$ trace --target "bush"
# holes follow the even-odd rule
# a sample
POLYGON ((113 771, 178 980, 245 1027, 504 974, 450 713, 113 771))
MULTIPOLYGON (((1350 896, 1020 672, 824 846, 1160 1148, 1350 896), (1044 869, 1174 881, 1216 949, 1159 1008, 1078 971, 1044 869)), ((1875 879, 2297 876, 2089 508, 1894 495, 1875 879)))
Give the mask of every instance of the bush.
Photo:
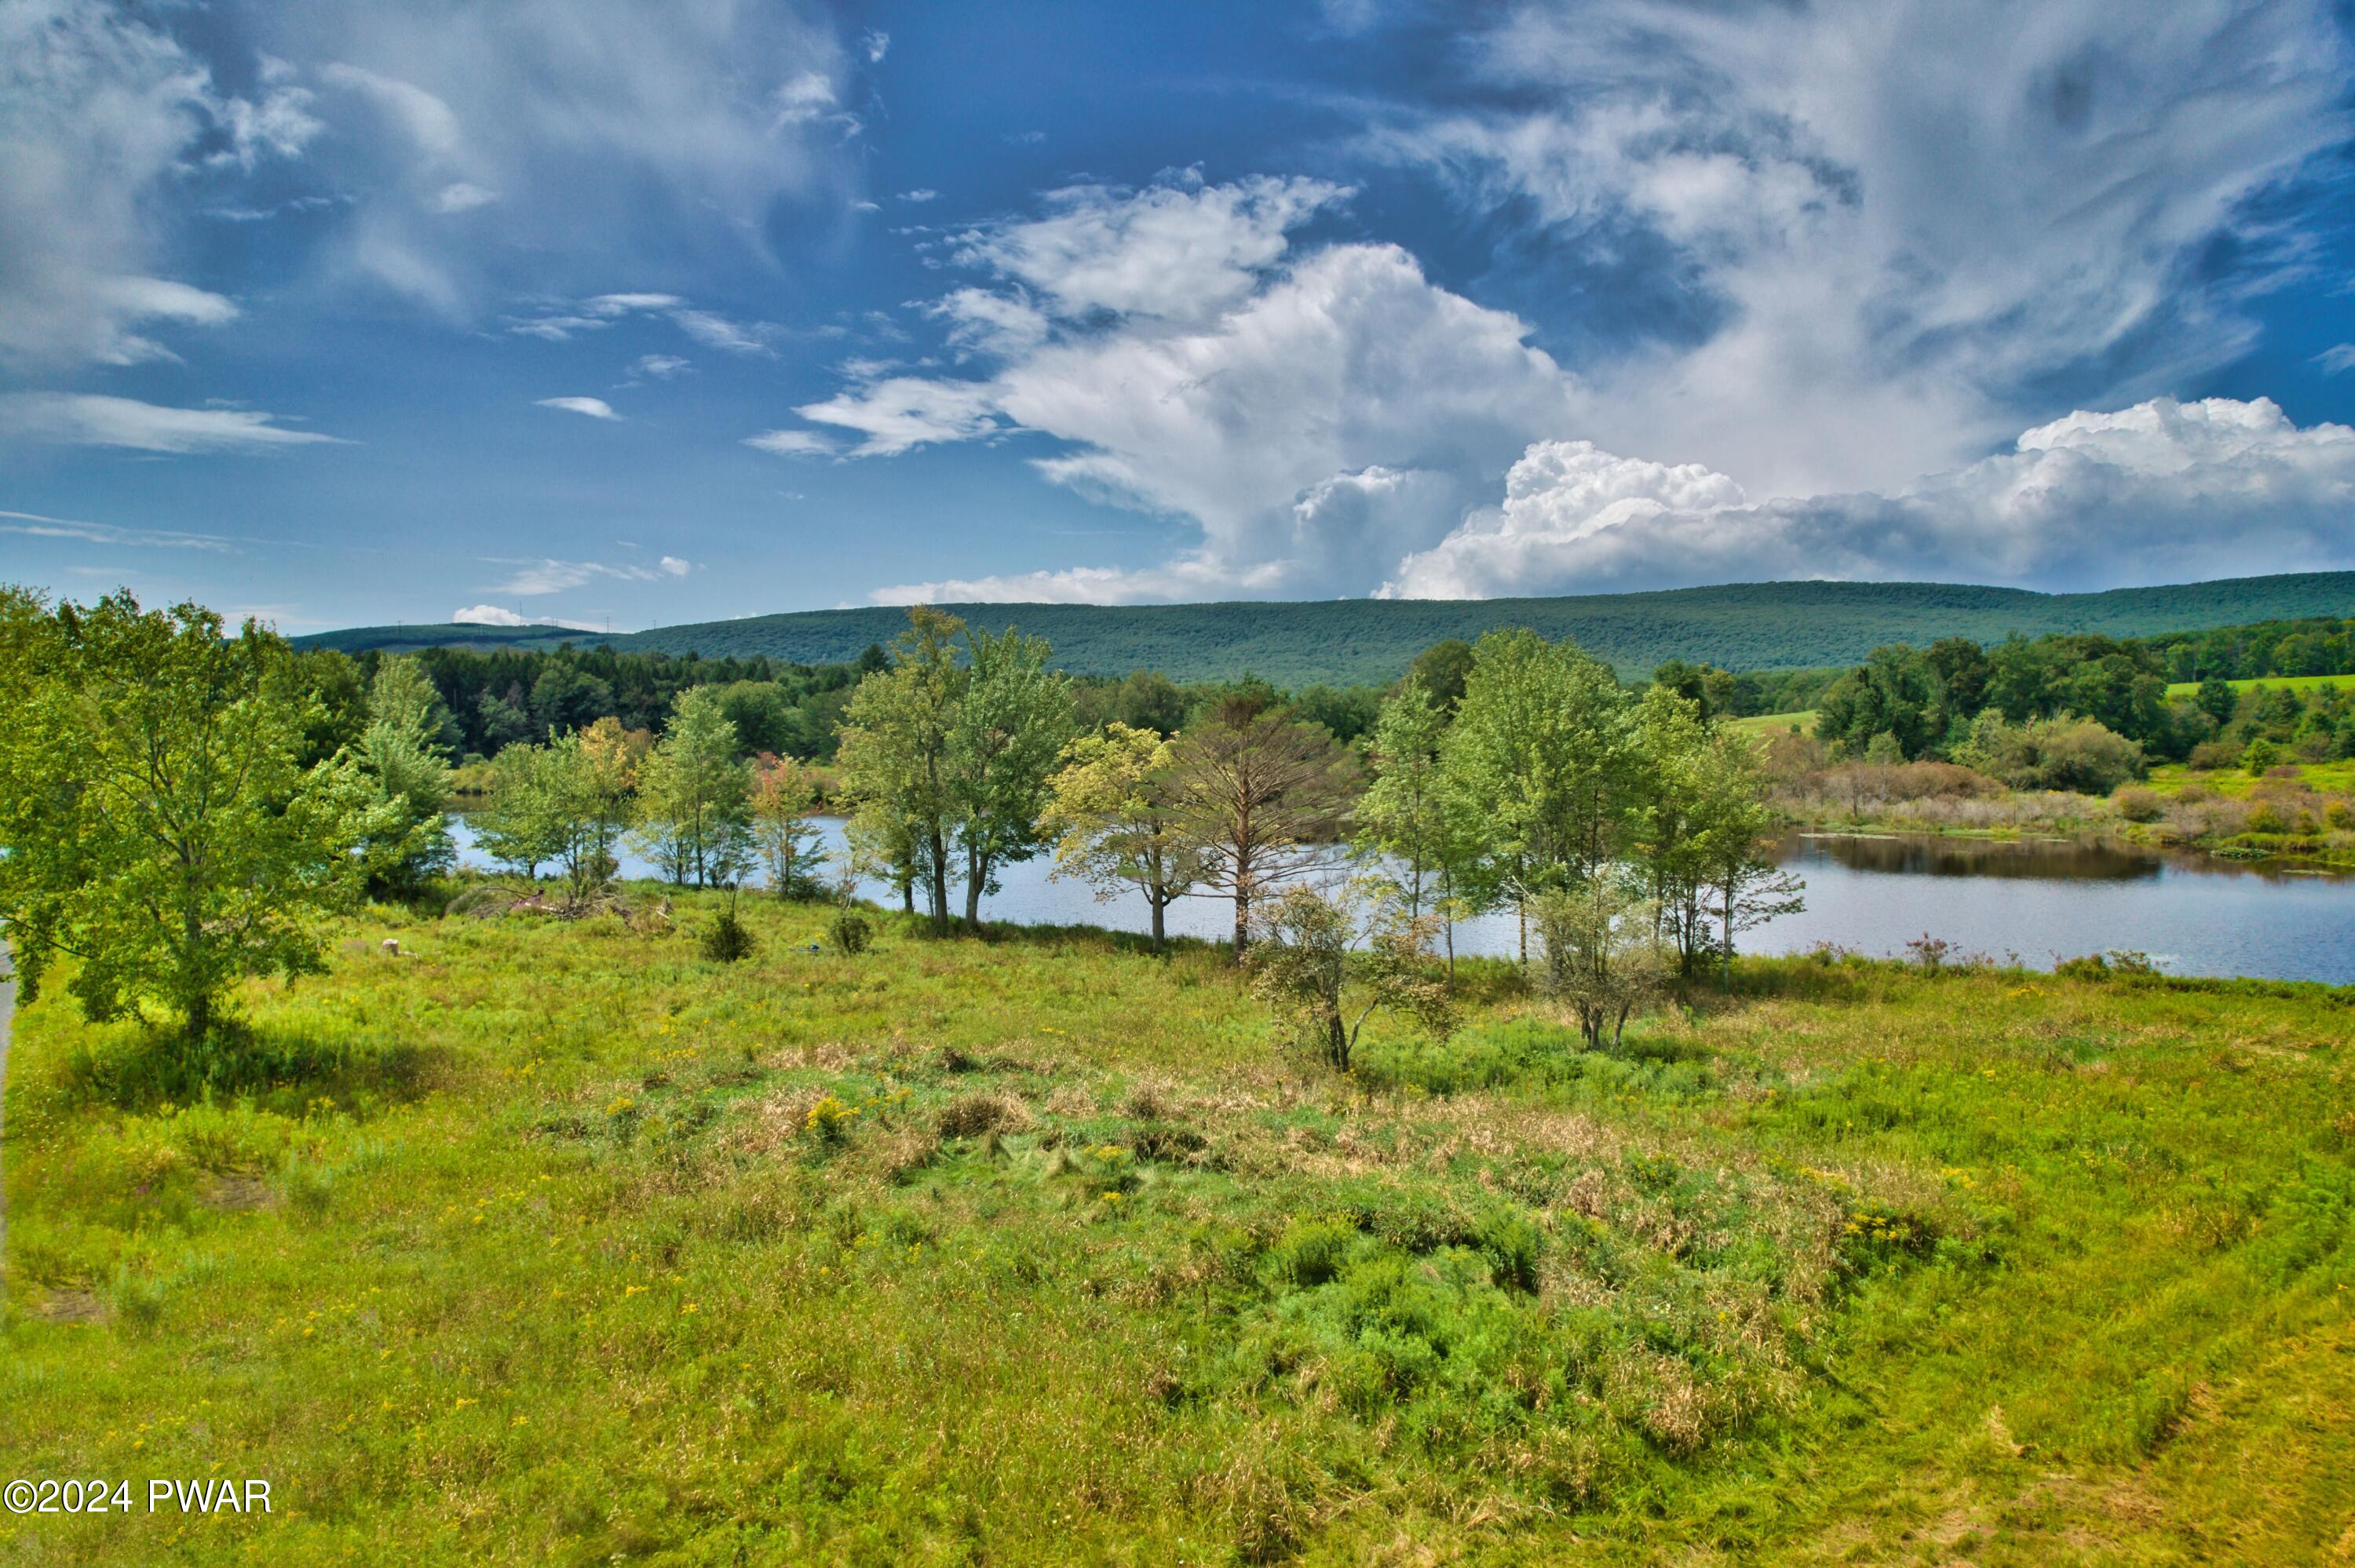
POLYGON ((1956 750, 1957 758, 2016 789, 2072 790, 2104 796, 2126 782, 2141 777, 2147 768, 2143 748, 2094 720, 2061 715, 2014 726, 1998 710, 1988 709, 1974 720, 1968 739, 1956 750))
POLYGON ((2243 755, 2243 764, 2250 778, 2262 777, 2270 769, 2279 764, 2281 756, 2279 747, 2272 740, 2261 737, 2249 743, 2243 755))
POLYGON ((2118 790, 2115 799, 2121 814, 2129 821, 2142 823, 2157 821, 2163 814, 2164 801, 2155 790, 2140 787, 2130 787, 2118 790))
POLYGON ((701 939, 701 952, 706 959, 716 962, 734 963, 751 956, 757 945, 752 934, 733 909, 722 912, 705 931, 701 939))
POLYGON ((2188 758, 2188 766, 2196 770, 2213 770, 2233 768, 2241 763, 2243 748, 2229 741, 2218 739, 2200 743, 2192 747, 2188 758))
POLYGON ((871 942, 872 933, 869 922, 860 913, 845 908, 835 916, 828 927, 828 937, 837 949, 847 956, 854 956, 867 951, 871 942))

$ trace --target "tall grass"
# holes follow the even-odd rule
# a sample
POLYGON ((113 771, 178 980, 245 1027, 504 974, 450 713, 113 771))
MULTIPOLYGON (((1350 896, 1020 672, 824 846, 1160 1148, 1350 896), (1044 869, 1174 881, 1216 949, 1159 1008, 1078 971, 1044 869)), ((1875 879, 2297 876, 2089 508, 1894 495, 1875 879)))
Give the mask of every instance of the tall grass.
POLYGON ((1284 1055, 1220 954, 1071 929, 937 941, 887 916, 862 954, 824 942, 827 909, 745 899, 755 953, 731 965, 699 959, 695 932, 718 902, 689 896, 673 931, 517 916, 406 922, 395 960, 363 923, 323 980, 248 991, 253 1037, 230 1066, 184 1072, 134 1025, 86 1025, 52 998, 21 1014, 5 1127, 11 1222, 0 1442, 24 1475, 259 1475, 290 1510, 263 1519, 0 1518, 0 1562, 291 1561, 1418 1562, 1938 1560, 2019 1563, 2316 1560, 2340 1533, 2355 1146, 2345 1094, 2355 992, 1916 969, 1835 959, 1745 963, 1732 995, 1701 994, 1638 1022, 1619 1051, 1585 1054, 1500 963, 1466 964, 1467 1030, 1444 1046, 1378 1020, 1348 1078, 1284 1055))

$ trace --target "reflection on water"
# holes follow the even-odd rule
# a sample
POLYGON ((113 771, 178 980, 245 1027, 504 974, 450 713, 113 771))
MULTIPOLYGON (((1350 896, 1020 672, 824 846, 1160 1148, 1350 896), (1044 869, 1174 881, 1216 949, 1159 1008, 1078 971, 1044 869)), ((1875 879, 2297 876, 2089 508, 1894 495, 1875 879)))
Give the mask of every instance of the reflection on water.
MULTIPOLYGON (((2190 853, 2048 841, 1991 842, 1915 835, 1862 836, 1792 834, 1778 844, 1777 858, 1806 881, 1806 909, 1745 938, 1748 950, 1796 953, 1824 942, 1871 954, 1900 954, 1906 940, 1930 934, 1963 950, 2047 969, 2060 959, 2108 949, 2143 950, 2172 972, 2355 982, 2355 875, 2306 874, 2285 863, 2240 864, 2190 853)), ((1150 929, 1149 913, 1138 895, 1099 901, 1088 886, 1052 876, 1045 857, 1004 869, 1000 891, 984 900, 986 918, 1027 924, 1090 924, 1140 932, 1150 929)), ((1219 939, 1231 932, 1231 905, 1208 897, 1181 900, 1168 914, 1171 934, 1219 939)), ((1455 948, 1467 954, 1508 955, 1517 950, 1518 924, 1508 912, 1458 925, 1455 948)), ((456 822, 463 864, 487 867, 462 817, 456 822)), ((842 849, 841 822, 827 818, 820 823, 828 853, 842 849)), ((654 878, 655 867, 626 856, 623 875, 654 878)), ((891 890, 868 885, 861 895, 889 903, 891 890)))

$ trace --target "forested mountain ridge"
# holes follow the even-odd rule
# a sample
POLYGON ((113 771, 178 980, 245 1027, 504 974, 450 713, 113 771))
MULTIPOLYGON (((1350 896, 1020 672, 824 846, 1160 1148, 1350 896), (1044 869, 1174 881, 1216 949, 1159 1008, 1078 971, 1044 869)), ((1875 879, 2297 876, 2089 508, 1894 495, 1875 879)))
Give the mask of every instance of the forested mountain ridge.
MULTIPOLYGON (((1074 673, 1114 675, 1153 668, 1182 682, 1231 677, 1249 671, 1283 685, 1377 683, 1394 679, 1423 649, 1453 637, 1471 641, 1495 627, 1526 626, 1551 639, 1571 638, 1633 679, 1674 658, 1743 671, 1850 665, 1884 644, 1962 637, 1990 644, 2010 635, 2073 632, 2134 637, 2272 620, 2355 613, 2355 572, 2281 575, 2076 594, 1935 583, 1802 582, 1737 584, 1642 593, 1485 600, 1349 600, 1130 606, 965 603, 952 608, 973 627, 996 631, 1014 624, 1053 643, 1058 665, 1074 673)), ((398 650, 430 646, 538 648, 603 642, 623 651, 777 659, 809 665, 847 662, 906 625, 900 607, 860 607, 678 625, 612 637, 556 628, 375 627, 298 638, 299 646, 398 650)))

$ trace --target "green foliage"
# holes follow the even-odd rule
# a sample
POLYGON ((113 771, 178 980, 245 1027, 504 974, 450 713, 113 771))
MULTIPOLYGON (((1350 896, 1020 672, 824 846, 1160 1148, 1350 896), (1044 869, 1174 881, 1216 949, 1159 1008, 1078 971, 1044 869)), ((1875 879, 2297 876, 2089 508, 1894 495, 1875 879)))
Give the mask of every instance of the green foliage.
POLYGON ((736 963, 752 956, 758 946, 749 926, 740 917, 731 902, 730 906, 719 912, 705 929, 699 942, 702 956, 709 960, 720 963, 736 963))
POLYGON ((816 781, 807 769, 789 758, 764 756, 755 762, 748 801, 749 821, 754 849, 772 891, 783 897, 813 897, 819 890, 826 856, 818 846, 820 834, 814 817, 819 800, 816 781))
POLYGON ((397 897, 414 897, 429 878, 447 871, 454 862, 454 849, 446 816, 451 791, 444 744, 452 730, 448 714, 415 657, 388 657, 378 662, 368 696, 368 722, 353 751, 363 775, 372 782, 381 825, 364 846, 372 892, 397 897))
POLYGON ((1975 720, 1965 741, 1955 748, 1955 759, 2019 789, 2057 789, 2103 796, 2146 773, 2147 768, 2140 744, 2123 738, 2094 721, 2063 715, 2014 725, 1998 709, 1988 708, 1975 720))
POLYGON ((355 849, 392 839, 395 812, 347 757, 303 770, 309 712, 295 662, 282 640, 250 622, 229 639, 218 617, 192 605, 144 613, 127 592, 50 613, 37 598, 0 589, 0 695, 9 715, 0 749, 0 908, 28 999, 61 959, 70 963, 68 985, 91 1019, 112 1018, 155 1001, 178 1014, 191 1041, 208 1037, 233 985, 247 975, 315 973, 324 965, 323 917, 354 899, 362 868, 355 849))
POLYGON ((723 696, 715 687, 693 687, 678 694, 670 724, 639 770, 634 840, 676 885, 731 885, 750 868, 753 850, 749 770, 739 759, 736 729, 725 715, 723 696))
POLYGON ((1166 943, 1166 908, 1201 883, 1206 870, 1202 854, 1181 832, 1168 784, 1176 755, 1174 744, 1154 733, 1113 720, 1098 734, 1082 736, 1065 747, 1059 770, 1048 779, 1048 799, 1039 819, 1039 832, 1054 844, 1057 876, 1080 878, 1092 885, 1100 901, 1117 897, 1133 886, 1145 897, 1152 916, 1151 936, 1156 948, 1166 943))
MULTIPOLYGON (((1114 677, 1155 669, 1181 683, 1224 679, 1246 668, 1286 686, 1388 683, 1404 673, 1421 652, 1448 640, 1470 642, 1493 630, 1523 626, 1550 640, 1573 639, 1633 680, 1674 658, 1753 673, 1857 664, 1874 649, 1902 639, 1965 638, 1987 645, 2016 633, 2080 631, 2116 638, 2176 634, 2294 616, 2342 616, 2355 590, 2355 574, 2318 572, 2062 596, 1962 585, 1827 582, 1741 584, 1660 592, 1478 601, 1364 600, 1120 607, 975 604, 959 608, 972 626, 1000 632, 1016 622, 1053 643, 1063 670, 1114 677)), ((900 612, 878 608, 805 612, 672 627, 606 640, 627 654, 785 659, 813 667, 841 663, 894 635, 900 612)), ((372 628, 305 639, 305 647, 555 646, 581 634, 548 629, 372 628)), ((666 697, 623 719, 645 727, 666 706, 666 697)), ((1753 712, 1812 706, 1812 700, 1774 702, 1753 712)))
POLYGON ((856 956, 868 950, 872 942, 872 928, 868 920, 856 910, 845 907, 837 910, 830 919, 827 929, 828 938, 838 952, 846 956, 856 956))

